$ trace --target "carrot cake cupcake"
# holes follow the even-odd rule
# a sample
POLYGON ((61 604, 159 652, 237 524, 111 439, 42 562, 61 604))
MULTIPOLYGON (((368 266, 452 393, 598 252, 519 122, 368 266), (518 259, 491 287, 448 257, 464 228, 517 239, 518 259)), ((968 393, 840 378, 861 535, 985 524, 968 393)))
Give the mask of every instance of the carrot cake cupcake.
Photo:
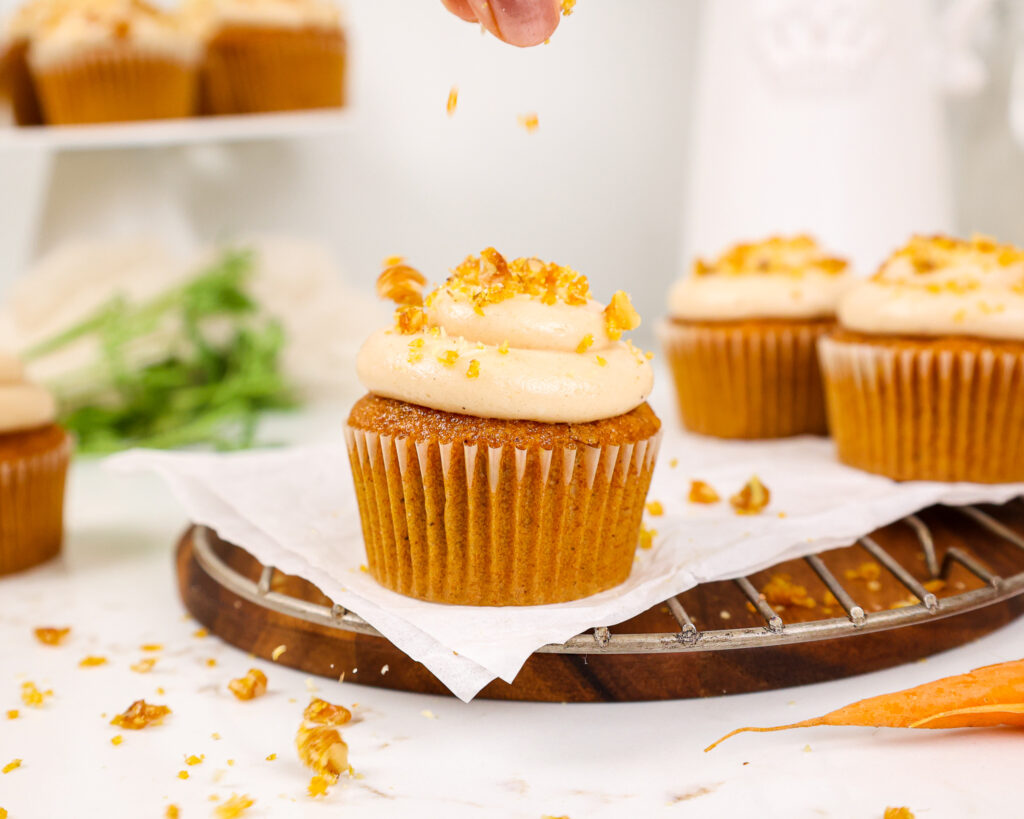
POLYGON ((20 362, 12 356, 0 353, 0 575, 22 570, 51 558, 59 552, 63 533, 63 505, 65 476, 70 454, 70 443, 68 434, 55 423, 56 407, 52 395, 43 388, 26 382, 20 362))
POLYGON ((344 103, 344 79, 346 44, 338 6, 331 0, 193 0, 187 7, 187 13, 202 33, 206 46, 202 78, 203 111, 213 114, 231 114, 339 107, 344 103))
POLYGON ((737 244, 712 262, 696 260, 691 275, 674 284, 669 300, 670 319, 662 325, 660 333, 675 383, 683 424, 693 432, 726 438, 771 438, 826 432, 824 400, 816 351, 817 340, 834 326, 836 303, 851 281, 846 262, 825 253, 810 236, 774 237, 757 243, 737 244))
POLYGON ((498 606, 555 603, 591 595, 624 582, 630 571, 659 439, 660 422, 645 401, 654 380, 647 356, 620 337, 640 323, 627 295, 619 290, 606 307, 592 299, 587 279, 573 270, 533 258, 507 261, 491 248, 457 266, 450 278, 421 302, 422 274, 400 263, 386 269, 378 282, 379 293, 398 302, 395 324, 370 336, 357 357, 358 376, 369 392, 352 409, 346 429, 370 572, 382 585, 406 595, 443 603, 498 606))
POLYGON ((899 480, 963 481, 985 483, 1024 481, 1024 251, 981 236, 965 241, 944 237, 917 237, 892 255, 873 278, 857 285, 839 303, 839 328, 821 343, 821 359, 827 391, 830 424, 840 459, 847 464, 899 480))
POLYGON ((191 115, 195 109, 199 48, 197 39, 186 31, 177 19, 140 0, 79 0, 61 5, 32 34, 28 59, 44 118, 48 124, 91 123, 183 117, 191 115))

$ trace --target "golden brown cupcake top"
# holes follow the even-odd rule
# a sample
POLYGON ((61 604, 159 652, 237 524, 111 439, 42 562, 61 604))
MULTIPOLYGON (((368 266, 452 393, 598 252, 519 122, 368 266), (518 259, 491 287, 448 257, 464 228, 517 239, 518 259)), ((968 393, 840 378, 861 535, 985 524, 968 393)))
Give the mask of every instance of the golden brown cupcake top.
POLYGON ((783 274, 799 277, 815 272, 837 275, 846 271, 848 264, 845 260, 826 253, 812 236, 802 234, 793 237, 773 236, 761 241, 737 244, 726 250, 716 259, 708 261, 699 258, 694 262, 693 273, 698 276, 718 275, 783 274))

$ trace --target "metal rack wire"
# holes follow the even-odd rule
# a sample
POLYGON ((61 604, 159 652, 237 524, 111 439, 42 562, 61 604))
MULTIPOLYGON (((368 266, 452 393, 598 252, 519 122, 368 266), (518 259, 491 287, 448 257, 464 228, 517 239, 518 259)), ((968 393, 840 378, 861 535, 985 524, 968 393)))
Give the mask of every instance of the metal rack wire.
MULTIPOLYGON (((563 644, 549 644, 537 650, 542 653, 597 654, 668 653, 740 649, 809 642, 897 628, 974 610, 1024 593, 1024 570, 1006 578, 990 571, 981 560, 956 545, 947 548, 940 564, 931 531, 921 518, 913 514, 900 521, 914 532, 931 577, 944 576, 957 563, 985 585, 940 599, 924 587, 903 564, 868 535, 857 542, 920 602, 895 609, 867 612, 816 553, 802 558, 843 608, 846 616, 787 624, 758 591, 749 577, 738 577, 733 581, 765 623, 761 627, 699 630, 676 595, 663 602, 678 625, 678 631, 655 633, 613 633, 610 627, 598 627, 569 639, 563 644)), ((271 589, 275 568, 265 565, 257 582, 232 569, 214 550, 210 530, 199 526, 194 537, 194 553, 198 562, 211 577, 240 597, 274 611, 309 622, 373 636, 383 636, 358 615, 337 604, 331 607, 293 597, 271 589)), ((973 506, 955 508, 984 529, 1024 553, 1024 538, 984 511, 973 506)))

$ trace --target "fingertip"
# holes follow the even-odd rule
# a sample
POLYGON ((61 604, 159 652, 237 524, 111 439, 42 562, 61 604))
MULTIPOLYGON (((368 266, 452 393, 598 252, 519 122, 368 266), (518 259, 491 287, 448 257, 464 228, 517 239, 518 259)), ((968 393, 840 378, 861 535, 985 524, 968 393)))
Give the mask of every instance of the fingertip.
POLYGON ((477 18, 468 0, 442 0, 443 5, 451 12, 463 20, 470 22, 476 22, 477 18))

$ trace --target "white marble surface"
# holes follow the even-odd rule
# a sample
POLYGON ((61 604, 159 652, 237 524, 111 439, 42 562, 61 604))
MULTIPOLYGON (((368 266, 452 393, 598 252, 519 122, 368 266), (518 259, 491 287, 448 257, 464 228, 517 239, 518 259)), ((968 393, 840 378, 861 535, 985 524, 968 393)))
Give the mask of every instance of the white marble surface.
POLYGON ((163 817, 167 803, 178 804, 182 817, 211 816, 217 797, 246 792, 257 800, 245 817, 327 816, 366 817, 653 817, 881 817, 886 805, 909 805, 919 818, 1010 816, 1019 811, 1020 733, 996 731, 934 733, 830 728, 738 737, 708 755, 701 748, 734 726, 793 721, 861 698, 1021 655, 1024 621, 964 648, 903 668, 812 687, 700 701, 613 705, 533 705, 415 696, 315 678, 254 659, 212 637, 199 639, 175 592, 171 546, 186 521, 156 479, 107 475, 95 463, 79 463, 70 482, 68 547, 60 562, 0 582, 0 766, 21 757, 22 767, 0 778, 0 803, 13 819, 68 817, 163 817), (359 779, 343 780, 326 799, 312 800, 304 793, 310 774, 298 763, 291 743, 312 683, 326 700, 353 705, 357 720, 343 731, 359 779), (139 697, 169 705, 174 711, 162 726, 124 734, 124 744, 114 748, 109 718, 139 697), (246 703, 236 701, 224 685, 253 665, 264 669, 270 681, 267 697, 246 703), (67 644, 54 649, 37 644, 31 629, 39 625, 73 626, 67 644), (18 686, 27 679, 55 692, 43 710, 24 708, 18 686), (163 643, 156 668, 146 676, 128 670, 147 642, 163 643), (206 754, 185 782, 176 777, 189 754, 206 754), (77 662, 87 654, 105 655, 108 665, 82 670, 77 662), (19 708, 20 719, 2 719, 8 708, 19 708))

